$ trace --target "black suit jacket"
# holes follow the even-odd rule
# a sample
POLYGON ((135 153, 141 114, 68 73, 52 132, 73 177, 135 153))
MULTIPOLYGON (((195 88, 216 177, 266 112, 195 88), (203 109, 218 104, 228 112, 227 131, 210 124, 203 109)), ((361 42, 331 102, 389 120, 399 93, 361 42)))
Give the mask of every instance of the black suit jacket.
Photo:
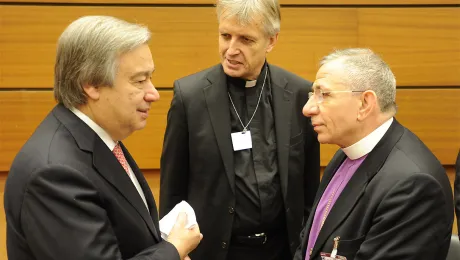
POLYGON ((457 223, 458 233, 460 237, 460 149, 459 151, 456 162, 456 174, 454 187, 455 205, 455 210, 457 219, 457 223))
MULTIPOLYGON (((346 256, 348 260, 381 260, 386 259, 425 260, 440 260, 446 258, 449 246, 453 220, 452 191, 444 168, 427 147, 414 134, 394 120, 388 131, 359 167, 333 206, 319 234, 310 259, 321 260, 320 252, 330 253, 333 248, 333 238, 340 236, 338 255, 346 256)), ((324 191, 338 168, 347 157, 340 149, 326 168, 315 200, 314 211, 324 191)), ((306 248, 314 214, 311 214, 302 235, 301 248, 298 249, 294 259, 301 260, 305 258, 306 248)))
MULTIPOLYGON (((190 257, 195 260, 208 259, 225 260, 233 223, 235 202, 235 177, 231 136, 230 107, 226 84, 226 76, 220 64, 208 69, 175 81, 174 86, 174 95, 169 112, 161 162, 160 216, 165 216, 179 201, 186 200, 194 208, 203 238, 200 244, 190 257)), ((319 183, 319 145, 309 119, 300 114, 307 99, 311 84, 297 76, 273 65, 269 65, 270 74, 272 85, 273 105, 277 147, 278 165, 286 215, 290 247, 293 253, 299 244, 298 237, 302 227, 303 217, 307 218, 319 183)))
POLYGON ((171 243, 162 241, 159 231, 157 211, 154 199, 146 181, 135 162, 122 144, 122 149, 143 190, 149 207, 148 211, 133 183, 111 151, 95 132, 69 110, 58 104, 39 126, 17 155, 11 167, 6 183, 4 198, 7 224, 7 241, 8 259, 13 260, 63 260, 168 259, 179 259, 178 253, 171 243))

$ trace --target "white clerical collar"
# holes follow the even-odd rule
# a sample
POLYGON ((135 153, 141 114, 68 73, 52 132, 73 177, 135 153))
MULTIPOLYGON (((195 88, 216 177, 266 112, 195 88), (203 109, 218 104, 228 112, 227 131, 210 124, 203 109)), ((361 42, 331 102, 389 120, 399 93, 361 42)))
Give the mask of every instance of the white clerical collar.
POLYGON ((371 152, 373 149, 382 138, 387 131, 391 125, 393 121, 393 116, 371 133, 359 141, 352 145, 341 150, 346 154, 349 159, 354 160, 360 158, 365 155, 371 152))
POLYGON ((75 108, 71 108, 70 110, 78 117, 89 126, 92 130, 96 132, 96 133, 108 147, 112 152, 116 145, 116 143, 110 136, 107 132, 81 111, 75 108))
POLYGON ((253 80, 249 81, 246 81, 245 87, 247 88, 251 88, 255 86, 257 81, 258 80, 253 80))

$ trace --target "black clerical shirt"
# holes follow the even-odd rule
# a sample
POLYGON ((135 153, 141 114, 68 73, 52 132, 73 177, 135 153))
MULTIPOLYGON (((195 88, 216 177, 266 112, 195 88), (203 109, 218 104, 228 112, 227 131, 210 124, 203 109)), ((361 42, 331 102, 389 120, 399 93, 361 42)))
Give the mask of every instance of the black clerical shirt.
MULTIPOLYGON (((277 160, 277 152, 274 117, 270 79, 270 72, 268 72, 259 105, 252 120, 247 128, 250 132, 252 140, 252 149, 234 151, 234 160, 236 192, 235 218, 233 226, 233 234, 248 235, 275 229, 285 226, 283 204, 277 160)), ((265 76, 266 70, 268 70, 267 64, 265 64, 258 78, 255 86, 246 88, 246 80, 227 77, 227 84, 229 93, 237 111, 233 108, 230 101, 231 129, 232 133, 243 131, 243 127, 236 113, 238 113, 244 125, 247 125, 257 106, 265 76)))

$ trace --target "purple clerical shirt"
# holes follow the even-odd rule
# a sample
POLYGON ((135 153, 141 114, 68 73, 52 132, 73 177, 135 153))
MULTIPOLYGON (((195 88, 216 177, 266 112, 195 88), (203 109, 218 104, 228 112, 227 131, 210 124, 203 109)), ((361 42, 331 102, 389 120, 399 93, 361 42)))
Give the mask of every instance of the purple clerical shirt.
POLYGON ((314 246, 318 236, 321 229, 322 221, 326 219, 331 209, 339 196, 357 169, 361 164, 367 156, 367 154, 355 160, 352 160, 347 157, 341 165, 331 180, 324 192, 317 206, 311 228, 310 230, 305 260, 309 260, 311 251, 314 246), (326 212, 327 205, 330 200, 330 204, 326 212))

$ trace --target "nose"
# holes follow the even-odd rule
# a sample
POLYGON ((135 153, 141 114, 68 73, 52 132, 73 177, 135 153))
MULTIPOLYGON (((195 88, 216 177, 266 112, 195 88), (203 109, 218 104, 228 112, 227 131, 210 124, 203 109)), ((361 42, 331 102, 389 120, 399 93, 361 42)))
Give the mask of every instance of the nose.
POLYGON ((311 99, 310 97, 307 102, 304 106, 302 110, 303 115, 307 117, 311 117, 318 114, 319 113, 319 109, 317 104, 312 95, 311 99))
POLYGON ((237 41, 235 39, 231 39, 233 40, 230 40, 229 45, 227 50, 227 54, 231 56, 238 55, 240 52, 237 41))
POLYGON ((154 84, 150 84, 150 85, 146 91, 144 98, 145 101, 148 102, 154 102, 159 100, 160 99, 160 95, 156 88, 152 85, 154 84))

